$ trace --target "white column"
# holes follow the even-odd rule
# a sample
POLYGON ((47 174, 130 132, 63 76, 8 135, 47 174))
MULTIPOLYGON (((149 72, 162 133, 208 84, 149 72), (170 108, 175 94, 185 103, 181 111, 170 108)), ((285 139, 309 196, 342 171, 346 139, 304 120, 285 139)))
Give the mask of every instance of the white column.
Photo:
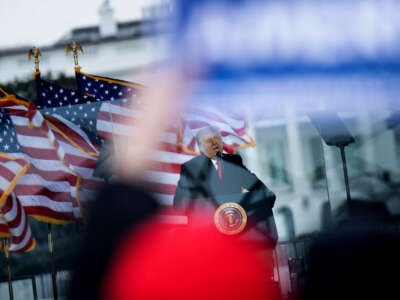
POLYGON ((103 4, 101 6, 99 10, 100 18, 100 35, 103 37, 116 35, 118 31, 117 24, 116 19, 115 21, 113 9, 110 4, 108 0, 105 0, 103 4))
POLYGON ((323 150, 325 162, 327 186, 329 194, 329 199, 332 212, 341 204, 341 199, 343 195, 345 195, 344 181, 344 177, 341 162, 334 158, 339 156, 339 148, 334 146, 327 146, 323 141, 323 150))
POLYGON ((285 108, 285 113, 286 127, 288 143, 288 149, 290 165, 288 167, 292 175, 294 190, 296 196, 309 196, 311 191, 310 180, 306 173, 307 173, 304 162, 305 158, 303 154, 303 146, 301 142, 301 135, 299 129, 296 112, 293 106, 287 105, 285 108))
POLYGON ((365 171, 369 172, 373 172, 377 171, 376 164, 375 156, 374 143, 375 143, 373 133, 373 129, 371 125, 371 119, 367 109, 367 105, 364 105, 364 107, 359 107, 360 115, 360 119, 359 121, 362 140, 362 145, 360 153, 361 157, 360 157, 365 163, 365 171))
MULTIPOLYGON (((250 147, 245 150, 246 154, 246 164, 249 170, 256 174, 258 176, 259 176, 261 171, 259 167, 260 166, 257 147, 260 147, 260 145, 257 145, 257 141, 254 142, 256 142, 256 146, 254 147, 250 147)), ((250 136, 254 139, 255 139, 255 131, 254 124, 251 119, 251 115, 250 117, 248 113, 247 115, 249 116, 248 119, 248 129, 247 131, 250 136)))

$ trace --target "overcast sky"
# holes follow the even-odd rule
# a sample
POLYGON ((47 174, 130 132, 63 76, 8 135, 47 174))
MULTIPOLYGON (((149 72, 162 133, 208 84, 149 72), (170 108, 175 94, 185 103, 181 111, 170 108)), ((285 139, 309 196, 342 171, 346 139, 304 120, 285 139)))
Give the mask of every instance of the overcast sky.
MULTIPOLYGON (((0 0, 0 49, 9 47, 25 45, 28 46, 43 46, 53 43, 70 30, 77 27, 98 24, 99 20, 98 9, 105 0, 0 0)), ((118 21, 122 21, 136 19, 140 18, 142 5, 154 2, 153 0, 109 0, 114 9, 114 13, 118 21)))

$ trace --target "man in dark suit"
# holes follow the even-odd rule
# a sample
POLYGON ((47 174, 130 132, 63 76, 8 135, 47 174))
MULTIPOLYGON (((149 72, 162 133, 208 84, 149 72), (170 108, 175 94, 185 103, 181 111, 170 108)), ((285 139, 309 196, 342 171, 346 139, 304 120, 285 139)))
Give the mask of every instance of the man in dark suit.
POLYGON ((222 204, 228 202, 238 203, 245 210, 247 218, 247 224, 240 236, 247 236, 251 235, 252 239, 260 240, 274 248, 277 241, 277 233, 272 211, 273 206, 276 198, 273 192, 268 189, 264 183, 245 167, 240 156, 236 154, 228 154, 222 153, 223 147, 223 141, 219 130, 215 127, 208 127, 201 130, 197 133, 196 138, 201 154, 185 163, 181 167, 180 177, 174 198, 174 208, 182 212, 188 213, 192 210, 197 210, 202 209, 206 210, 210 208, 214 211, 222 204))

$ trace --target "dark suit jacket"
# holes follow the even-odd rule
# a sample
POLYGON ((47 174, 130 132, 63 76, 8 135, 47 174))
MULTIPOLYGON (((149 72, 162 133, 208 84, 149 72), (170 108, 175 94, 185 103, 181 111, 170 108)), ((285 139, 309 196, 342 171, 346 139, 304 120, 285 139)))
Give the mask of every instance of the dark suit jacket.
POLYGON ((204 204, 210 204, 216 207, 225 202, 236 202, 243 206, 249 218, 248 219, 249 224, 246 228, 255 228, 275 246, 277 239, 277 234, 272 212, 272 208, 276 198, 273 192, 268 189, 264 183, 260 180, 244 166, 240 155, 224 154, 221 159, 222 170, 223 176, 222 180, 218 177, 218 173, 211 160, 203 154, 202 154, 184 163, 181 167, 180 177, 174 198, 174 208, 185 213, 190 209, 197 209, 204 204))

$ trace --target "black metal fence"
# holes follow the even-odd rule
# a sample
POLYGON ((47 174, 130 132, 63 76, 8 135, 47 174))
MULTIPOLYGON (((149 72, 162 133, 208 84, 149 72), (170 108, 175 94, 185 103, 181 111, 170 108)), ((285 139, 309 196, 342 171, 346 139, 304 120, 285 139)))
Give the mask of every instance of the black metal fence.
POLYGON ((291 241, 279 242, 275 250, 276 272, 276 280, 279 281, 284 298, 291 299, 297 294, 304 279, 307 271, 307 255, 313 241, 313 237, 308 237, 291 241))
MULTIPOLYGON (((11 293, 8 281, 0 282, 0 300, 11 300, 13 299, 18 300, 22 299, 27 300, 48 300, 53 299, 53 290, 51 274, 44 274, 29 276, 22 276, 13 278, 12 283, 12 291, 11 293)), ((56 277, 57 283, 58 299, 63 300, 67 298, 68 286, 70 278, 70 271, 58 271, 56 277)))

